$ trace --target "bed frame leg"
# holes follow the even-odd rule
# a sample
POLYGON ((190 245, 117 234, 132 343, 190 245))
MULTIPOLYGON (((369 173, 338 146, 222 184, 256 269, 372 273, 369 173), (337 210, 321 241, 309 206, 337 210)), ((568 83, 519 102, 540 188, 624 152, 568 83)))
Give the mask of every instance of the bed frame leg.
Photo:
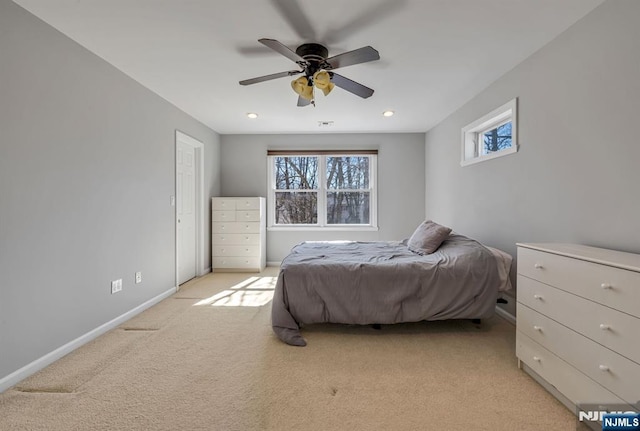
POLYGON ((481 319, 472 319, 472 321, 471 319, 472 323, 477 324, 481 324, 481 319))

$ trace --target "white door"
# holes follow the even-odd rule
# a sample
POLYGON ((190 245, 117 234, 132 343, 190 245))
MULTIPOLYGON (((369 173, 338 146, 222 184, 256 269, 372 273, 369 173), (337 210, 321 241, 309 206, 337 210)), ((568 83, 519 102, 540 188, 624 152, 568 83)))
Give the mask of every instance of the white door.
POLYGON ((196 192, 195 147, 187 142, 177 139, 176 162, 176 197, 177 213, 178 269, 178 283, 182 284, 196 276, 196 204, 195 200, 196 192))

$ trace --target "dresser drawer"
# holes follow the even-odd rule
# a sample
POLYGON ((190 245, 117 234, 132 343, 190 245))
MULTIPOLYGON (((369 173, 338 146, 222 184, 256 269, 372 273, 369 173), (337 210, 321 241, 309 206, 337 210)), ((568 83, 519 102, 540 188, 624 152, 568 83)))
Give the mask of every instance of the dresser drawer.
POLYGON ((223 245, 218 246, 213 246, 213 256, 218 256, 222 257, 226 256, 249 257, 260 257, 260 246, 251 246, 229 245, 231 246, 223 245))
POLYGON ((640 273, 610 266, 522 247, 518 247, 518 274, 561 289, 640 318, 640 273))
POLYGON ((518 358, 567 397, 573 404, 625 404, 624 401, 585 375, 551 352, 522 333, 517 332, 516 345, 516 353, 518 358))
POLYGON ((213 243, 217 245, 260 245, 260 234, 236 234, 232 233, 230 234, 213 234, 213 243))
POLYGON ((244 221, 260 221, 260 211, 258 210, 245 210, 241 211, 236 211, 236 215, 235 216, 237 221, 241 222, 244 221))
POLYGON ((231 269, 260 269, 261 265, 260 258, 256 257, 214 257, 212 259, 214 268, 231 269))
POLYGON ((259 210, 260 208, 260 198, 238 198, 236 201, 236 209, 239 210, 259 210))
POLYGON ((227 210, 221 211, 215 210, 213 211, 212 212, 212 221, 217 222, 232 221, 236 221, 236 213, 238 213, 234 210, 227 210))
POLYGON ((218 211, 224 211, 228 210, 235 211, 236 209, 236 199, 226 199, 216 198, 212 200, 212 209, 218 211))
POLYGON ((213 233, 260 233, 260 222, 219 222, 213 223, 212 228, 213 233))
POLYGON ((629 403, 634 404, 640 400, 640 365, 602 346, 518 302, 517 307, 517 328, 519 332, 527 336, 615 394, 629 403))
POLYGON ((638 331, 640 327, 640 319, 604 306, 561 290, 519 275, 517 296, 518 302, 549 317, 554 320, 617 352, 640 365, 640 347, 638 331))

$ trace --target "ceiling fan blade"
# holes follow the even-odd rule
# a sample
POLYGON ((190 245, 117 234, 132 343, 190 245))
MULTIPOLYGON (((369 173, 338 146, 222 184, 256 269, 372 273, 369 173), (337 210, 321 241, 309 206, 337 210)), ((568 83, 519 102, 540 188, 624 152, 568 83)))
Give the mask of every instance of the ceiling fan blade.
POLYGON ((279 78, 288 76, 292 76, 303 72, 298 70, 294 70, 292 71, 288 71, 272 74, 245 80, 239 81, 239 85, 249 85, 262 82, 279 78))
POLYGON ((334 72, 330 72, 332 76, 331 77, 331 81, 337 86, 345 90, 363 98, 367 98, 371 96, 374 92, 374 90, 347 78, 334 72))
POLYGON ((298 107, 302 107, 307 106, 312 103, 311 102, 311 101, 301 96, 299 96, 297 104, 298 107))
POLYGON ((272 39, 263 38, 258 40, 261 43, 286 57, 299 64, 307 64, 306 60, 293 51, 289 48, 280 42, 276 40, 272 39))
POLYGON ((335 69, 348 66, 373 61, 380 59, 379 52, 370 46, 366 46, 355 50, 350 51, 330 57, 325 60, 331 67, 331 69, 335 69))
POLYGON ((314 41, 317 39, 310 21, 309 21, 296 0, 271 0, 271 2, 278 10, 281 15, 289 24, 294 30, 300 38, 309 41, 314 41))

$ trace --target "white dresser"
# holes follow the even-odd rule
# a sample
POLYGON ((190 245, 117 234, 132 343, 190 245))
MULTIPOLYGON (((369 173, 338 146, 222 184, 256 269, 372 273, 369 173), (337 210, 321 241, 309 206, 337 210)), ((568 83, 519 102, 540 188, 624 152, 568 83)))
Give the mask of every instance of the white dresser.
POLYGON ((571 409, 586 404, 604 407, 610 405, 627 405, 632 410, 640 409, 640 255, 571 244, 523 244, 518 244, 517 317, 516 353, 521 367, 535 378, 571 409))
POLYGON ((259 197, 214 197, 212 201, 212 267, 214 271, 258 272, 264 269, 266 265, 266 209, 265 198, 259 197))

